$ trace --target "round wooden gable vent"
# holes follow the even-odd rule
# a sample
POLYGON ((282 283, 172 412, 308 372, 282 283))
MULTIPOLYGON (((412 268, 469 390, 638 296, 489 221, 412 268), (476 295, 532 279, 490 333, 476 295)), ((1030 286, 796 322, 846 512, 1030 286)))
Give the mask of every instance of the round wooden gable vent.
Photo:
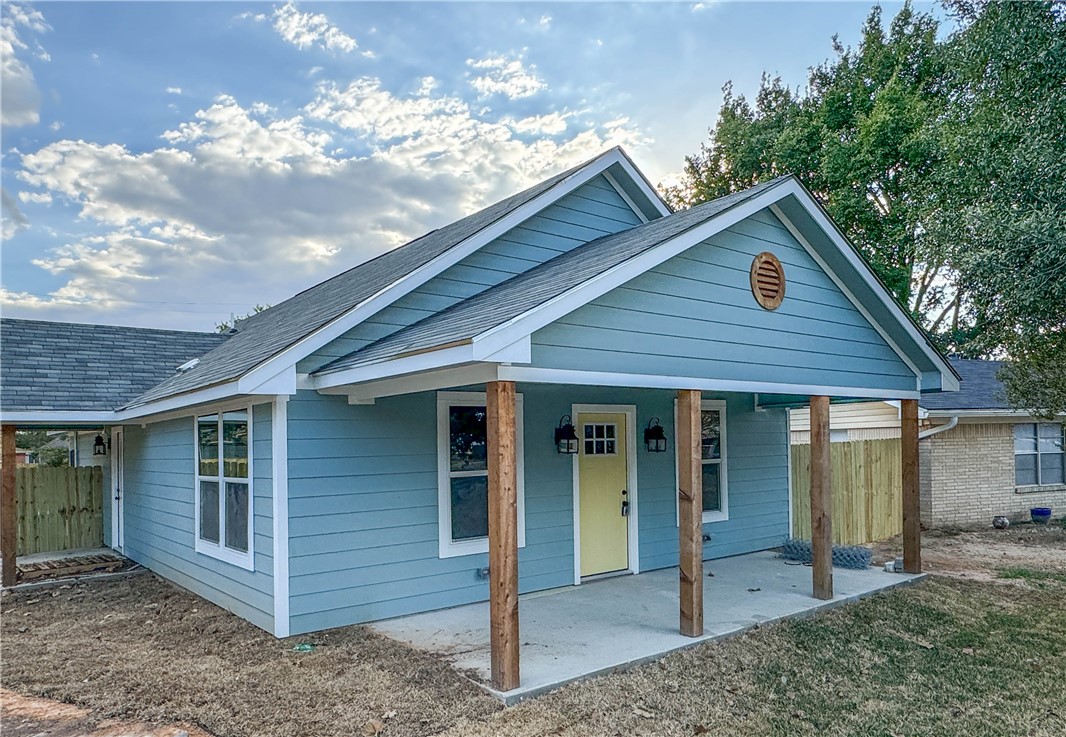
POLYGON ((768 310, 773 310, 779 307, 784 299, 785 291, 785 276, 783 266, 777 257, 768 252, 762 252, 756 256, 751 265, 750 274, 751 289, 756 300, 762 307, 768 310))

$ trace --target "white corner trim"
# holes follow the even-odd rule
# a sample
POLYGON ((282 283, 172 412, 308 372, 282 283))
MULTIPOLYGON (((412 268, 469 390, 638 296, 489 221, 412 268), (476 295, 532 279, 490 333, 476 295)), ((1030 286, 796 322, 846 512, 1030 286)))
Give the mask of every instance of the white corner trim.
MULTIPOLYGON (((625 414, 627 429, 626 437, 627 461, 627 498, 629 502, 629 515, 627 519, 628 545, 627 543, 628 570, 634 574, 640 573, 639 556, 639 498, 637 464, 636 421, 637 405, 598 404, 572 404, 570 416, 573 423, 578 426, 580 414, 608 413, 625 414)), ((574 584, 579 586, 582 582, 581 570, 580 503, 580 453, 571 456, 572 465, 573 529, 574 551, 574 584)))
MULTIPOLYGON (((451 538, 451 502, 450 437, 449 408, 453 406, 484 406, 487 402, 486 392, 442 392, 437 392, 438 510, 438 529, 439 555, 440 559, 488 553, 488 537, 454 542, 451 538)), ((516 394, 516 453, 518 548, 524 548, 526 543, 525 525, 524 448, 524 403, 522 394, 516 394)))
POLYGON ((279 394, 272 405, 272 463, 273 499, 272 517, 273 521, 273 591, 274 613, 274 635, 279 638, 288 637, 290 630, 289 605, 289 541, 288 476, 287 394, 279 394))
POLYGON ((649 220, 643 212, 633 201, 614 177, 608 171, 604 171, 603 176, 611 186, 643 223, 649 222, 649 220))
MULTIPOLYGON (((322 347, 492 241, 572 192, 613 165, 618 164, 626 170, 641 189, 647 191, 647 184, 620 150, 612 149, 528 202, 382 289, 362 302, 248 372, 241 378, 251 385, 258 385, 322 347)), ((666 208, 657 193, 651 191, 648 196, 656 207, 666 208)))
POLYGON ((927 340, 914 325, 903 309, 879 282, 870 269, 858 255, 838 228, 826 215, 820 206, 798 182, 789 182, 791 193, 795 195, 797 200, 810 216, 828 236, 855 271, 887 309, 896 316, 897 321, 919 349, 939 368, 942 375, 942 387, 944 391, 959 391, 959 382, 947 362, 929 345, 927 340))
POLYGON ((787 476, 788 506, 788 521, 789 537, 794 537, 794 508, 793 510, 794 496, 792 472, 791 410, 784 408, 785 422, 785 431, 787 476))

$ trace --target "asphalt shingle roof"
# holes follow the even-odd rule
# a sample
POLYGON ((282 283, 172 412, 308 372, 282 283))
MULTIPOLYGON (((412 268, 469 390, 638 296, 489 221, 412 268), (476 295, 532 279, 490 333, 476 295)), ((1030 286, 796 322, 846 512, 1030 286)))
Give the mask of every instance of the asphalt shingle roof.
POLYGON ((223 344, 228 336, 218 334, 3 318, 0 322, 0 408, 4 411, 107 411, 114 410, 173 374, 178 366, 223 344))
POLYGON ((581 245, 544 263, 333 362, 314 373, 322 374, 468 339, 506 322, 685 231, 689 230, 791 178, 785 176, 659 219, 581 245))
POLYGON ((546 180, 526 190, 423 236, 336 276, 241 322, 239 331, 223 344, 205 355, 194 369, 171 377, 132 399, 128 406, 134 406, 235 379, 346 312, 407 274, 429 262, 493 223, 562 182, 606 153, 546 180))
POLYGON ((1001 361, 951 358, 950 363, 960 377, 960 389, 956 392, 931 393, 921 396, 920 405, 926 410, 969 410, 992 409, 1011 409, 1005 397, 1002 383, 996 377, 996 373, 1005 363, 1001 361))

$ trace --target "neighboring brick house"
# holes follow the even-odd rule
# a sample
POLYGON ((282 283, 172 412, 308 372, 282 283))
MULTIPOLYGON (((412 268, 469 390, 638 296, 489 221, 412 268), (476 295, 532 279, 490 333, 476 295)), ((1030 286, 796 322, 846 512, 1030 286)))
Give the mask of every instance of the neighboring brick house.
MULTIPOLYGON (((920 402, 921 437, 920 458, 922 523, 927 527, 990 524, 993 517, 1002 514, 1016 520, 1028 518, 1030 507, 1052 507, 1054 517, 1066 516, 1066 479, 1063 423, 1036 420, 1025 412, 1011 409, 996 375, 1003 362, 952 358, 951 364, 961 377, 959 392, 922 395, 920 402)), ((879 401, 832 405, 831 410, 831 441, 836 442, 900 437, 899 403, 879 401)), ((809 411, 803 407, 790 412, 791 443, 809 444, 809 411)))
POLYGON ((1011 410, 996 374, 1003 363, 994 361, 952 359, 951 364, 961 376, 960 392, 922 396, 920 413, 928 428, 922 434, 920 453, 922 521, 927 526, 990 524, 993 516, 1005 515, 1014 520, 1028 518, 1031 507, 1051 507, 1056 518, 1066 515, 1066 463, 1063 417, 1055 422, 1040 421, 1023 411, 1011 410))

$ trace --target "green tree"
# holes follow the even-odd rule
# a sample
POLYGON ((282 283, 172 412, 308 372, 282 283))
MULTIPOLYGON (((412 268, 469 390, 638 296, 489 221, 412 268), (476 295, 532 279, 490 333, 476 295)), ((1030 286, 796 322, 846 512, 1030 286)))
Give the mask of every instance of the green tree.
POLYGON ((65 447, 49 447, 49 443, 53 440, 46 430, 40 429, 33 430, 20 430, 16 432, 16 444, 18 448, 30 451, 35 455, 39 464, 47 466, 65 466, 69 464, 69 450, 65 447))

